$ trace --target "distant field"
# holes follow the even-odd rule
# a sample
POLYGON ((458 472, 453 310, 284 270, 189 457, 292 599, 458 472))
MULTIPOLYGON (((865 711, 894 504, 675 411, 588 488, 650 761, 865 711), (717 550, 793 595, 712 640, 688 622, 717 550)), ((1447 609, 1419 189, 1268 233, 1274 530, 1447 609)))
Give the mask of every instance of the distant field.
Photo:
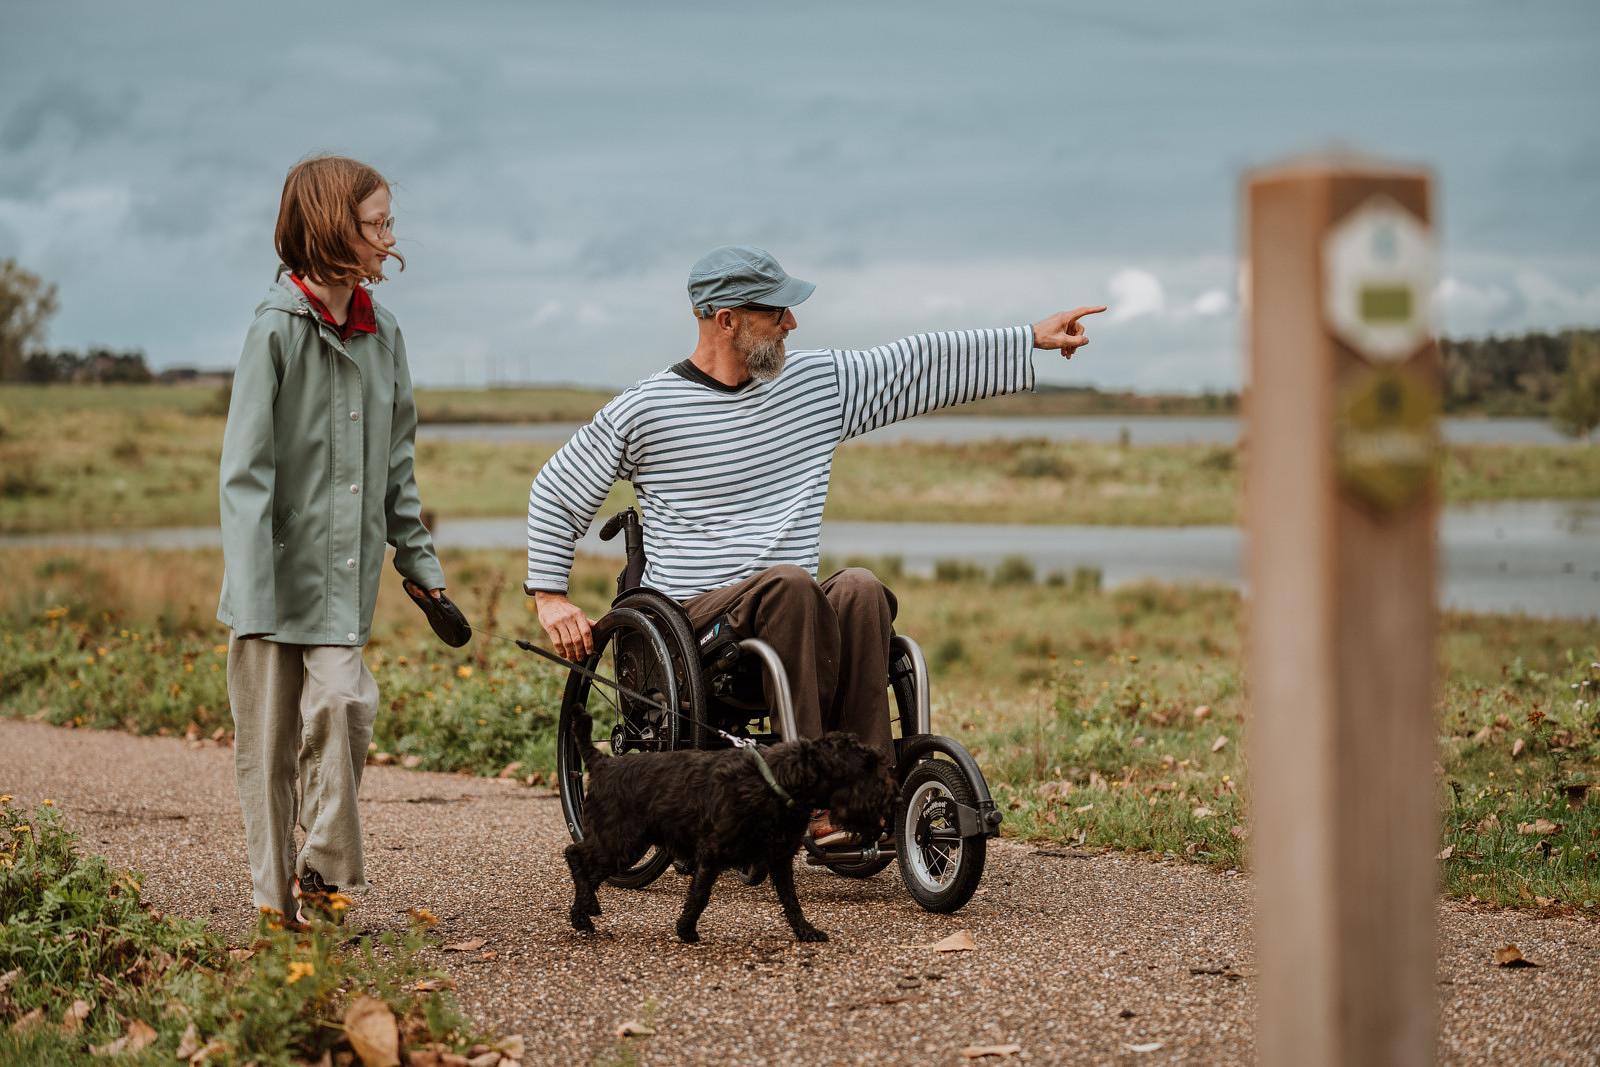
MULTIPOLYGON (((1115 444, 1027 439, 1006 441, 851 443, 838 452, 826 515, 841 520, 1066 524, 1175 525, 1231 523, 1236 519, 1239 453, 1232 447, 1194 444, 1121 447, 1115 444)), ((0 531, 11 532, 212 524, 217 521, 217 468, 224 418, 212 412, 215 389, 140 387, 0 388, 0 531)), ((552 444, 433 440, 418 443, 418 476, 425 504, 444 517, 490 517, 522 514, 531 478, 554 450, 552 444)), ((1600 447, 1474 444, 1449 448, 1444 470, 1445 495, 1451 501, 1600 497, 1600 447)), ((631 501, 631 488, 618 486, 611 503, 631 501)))
MULTIPOLYGON (((587 421, 617 390, 565 386, 470 389, 417 388, 416 395, 420 421, 430 423, 519 423, 587 421)), ((1112 393, 1094 389, 1045 386, 1037 392, 1008 395, 948 409, 940 414, 984 416, 1121 415, 1229 415, 1237 412, 1237 398, 1232 394, 1183 395, 1112 393)), ((16 404, 48 410, 117 408, 221 413, 225 403, 224 390, 212 385, 65 385, 41 386, 0 384, 0 407, 16 404)))

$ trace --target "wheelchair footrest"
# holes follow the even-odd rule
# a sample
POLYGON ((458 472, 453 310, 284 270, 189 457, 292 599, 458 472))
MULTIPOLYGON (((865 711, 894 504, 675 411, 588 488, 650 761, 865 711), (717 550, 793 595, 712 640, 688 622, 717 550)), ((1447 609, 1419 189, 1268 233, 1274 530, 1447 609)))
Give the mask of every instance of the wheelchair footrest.
POLYGON ((803 842, 806 864, 813 866, 823 866, 839 863, 861 863, 875 861, 881 857, 894 855, 895 847, 892 839, 880 839, 878 843, 862 846, 850 846, 827 848, 819 846, 807 838, 803 842))

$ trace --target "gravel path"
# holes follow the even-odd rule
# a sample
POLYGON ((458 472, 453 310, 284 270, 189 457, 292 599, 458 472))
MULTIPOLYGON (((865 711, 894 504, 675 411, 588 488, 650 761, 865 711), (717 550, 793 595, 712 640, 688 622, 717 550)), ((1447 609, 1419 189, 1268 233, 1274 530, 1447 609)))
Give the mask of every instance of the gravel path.
MULTIPOLYGON (((725 878, 701 921, 701 945, 678 944, 671 928, 686 883, 671 872, 647 891, 602 890, 601 934, 579 938, 564 923, 571 888, 559 853, 566 834, 553 794, 488 780, 371 766, 362 792, 371 892, 352 919, 368 929, 401 928, 407 908, 423 905, 439 915, 445 941, 484 938, 495 958, 441 954, 465 1008, 497 1031, 523 1033, 531 1065, 637 1061, 644 1064, 1246 1062, 1253 1058, 1254 975, 1248 879, 1186 865, 995 842, 980 894, 957 916, 932 916, 913 905, 892 868, 864 883, 802 868, 796 880, 809 917, 833 937, 826 945, 797 945, 784 924, 769 885, 750 889, 725 878), (959 930, 971 931, 977 950, 939 954, 925 947, 959 930), (965 1046, 1020 1044, 1018 1057, 968 1061, 965 1046), (624 1042, 613 1036, 618 1023, 650 1018, 657 1036, 624 1042)), ((0 724, 0 789, 29 804, 51 796, 92 849, 146 874, 146 897, 158 909, 209 919, 232 939, 243 938, 253 921, 229 748, 2 720, 0 724)), ((1444 905, 1440 911, 1440 1060, 1453 1063, 1600 1063, 1600 923, 1444 905), (1518 944, 1537 969, 1498 969, 1491 953, 1507 940, 1518 944)))

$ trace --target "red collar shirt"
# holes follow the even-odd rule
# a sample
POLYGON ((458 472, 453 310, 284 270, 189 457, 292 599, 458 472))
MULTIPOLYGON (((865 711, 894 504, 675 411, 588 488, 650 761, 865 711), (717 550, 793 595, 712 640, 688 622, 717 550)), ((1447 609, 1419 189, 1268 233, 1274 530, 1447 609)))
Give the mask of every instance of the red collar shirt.
POLYGON ((326 305, 294 274, 290 272, 289 276, 324 322, 334 327, 343 342, 358 333, 377 333, 377 324, 371 295, 364 286, 358 285, 354 287, 346 321, 343 325, 335 321, 326 305))

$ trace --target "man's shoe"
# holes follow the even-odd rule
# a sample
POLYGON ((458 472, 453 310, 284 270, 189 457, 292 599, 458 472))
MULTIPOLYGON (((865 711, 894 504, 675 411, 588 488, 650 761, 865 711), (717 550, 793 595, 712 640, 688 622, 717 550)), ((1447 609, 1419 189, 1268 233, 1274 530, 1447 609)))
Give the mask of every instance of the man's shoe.
POLYGON ((815 846, 822 848, 853 845, 859 844, 859 836, 849 831, 833 827, 826 811, 822 811, 814 814, 808 827, 807 835, 815 846))

